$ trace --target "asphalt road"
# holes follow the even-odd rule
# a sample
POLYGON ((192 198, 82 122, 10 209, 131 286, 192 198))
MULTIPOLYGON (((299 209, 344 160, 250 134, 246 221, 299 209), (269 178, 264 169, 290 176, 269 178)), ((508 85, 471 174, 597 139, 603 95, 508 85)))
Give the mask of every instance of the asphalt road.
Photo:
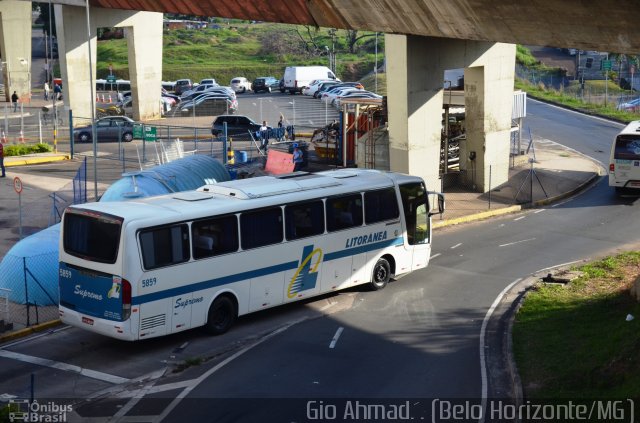
MULTIPOLYGON (((433 256, 428 268, 403 277, 380 292, 354 290, 241 318, 238 325, 223 337, 208 338, 196 330, 140 343, 123 343, 71 328, 41 335, 0 349, 0 394, 23 395, 29 391, 29 374, 34 373, 38 396, 77 399, 101 393, 110 399, 90 402, 79 410, 82 415, 124 416, 137 415, 153 421, 310 421, 309 413, 332 412, 332 407, 308 409, 309 402, 331 399, 344 409, 346 399, 365 398, 383 401, 412 399, 412 406, 424 405, 434 398, 467 398, 477 401, 489 390, 481 368, 481 332, 487 311, 506 286, 542 269, 597 256, 619 249, 637 247, 640 225, 638 199, 616 197, 604 178, 586 192, 564 203, 497 219, 435 231, 433 256), (179 372, 162 373, 181 364, 187 368, 179 372), (32 357, 49 359, 44 364, 32 357)), ((529 101, 527 124, 535 135, 552 139, 607 163, 608 148, 620 126, 529 101)))

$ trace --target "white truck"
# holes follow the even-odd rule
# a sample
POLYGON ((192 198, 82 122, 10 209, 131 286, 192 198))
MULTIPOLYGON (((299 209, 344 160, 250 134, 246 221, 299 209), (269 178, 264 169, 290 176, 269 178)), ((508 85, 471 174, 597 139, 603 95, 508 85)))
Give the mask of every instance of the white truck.
POLYGON ((291 66, 286 68, 280 90, 283 93, 288 90, 292 95, 298 92, 302 92, 302 89, 309 86, 312 81, 318 79, 337 79, 334 73, 327 66, 291 66))

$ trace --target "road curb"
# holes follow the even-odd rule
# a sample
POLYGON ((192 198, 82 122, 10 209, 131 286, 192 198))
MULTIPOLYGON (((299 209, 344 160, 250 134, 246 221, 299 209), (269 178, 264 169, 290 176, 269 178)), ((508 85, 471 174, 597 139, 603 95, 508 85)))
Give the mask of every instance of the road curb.
POLYGON ((54 320, 45 322, 32 326, 4 334, 0 335, 0 344, 9 341, 27 336, 34 333, 43 331, 50 328, 54 327, 62 323, 58 318, 54 320))
POLYGON ((570 197, 575 194, 581 191, 593 183, 597 179, 606 174, 606 170, 599 164, 592 159, 587 156, 583 155, 584 157, 589 158, 593 162, 597 169, 595 173, 589 178, 579 185, 573 189, 553 197, 535 201, 530 207, 545 206, 566 198, 570 197))
POLYGON ((70 160, 70 154, 63 154, 55 156, 37 157, 17 158, 19 159, 5 157, 5 167, 23 166, 24 165, 39 164, 70 160))
POLYGON ((434 229, 466 223, 480 220, 496 216, 513 213, 521 211, 522 207, 521 205, 511 206, 487 211, 461 217, 443 220, 444 221, 437 221, 433 222, 432 226, 434 229))

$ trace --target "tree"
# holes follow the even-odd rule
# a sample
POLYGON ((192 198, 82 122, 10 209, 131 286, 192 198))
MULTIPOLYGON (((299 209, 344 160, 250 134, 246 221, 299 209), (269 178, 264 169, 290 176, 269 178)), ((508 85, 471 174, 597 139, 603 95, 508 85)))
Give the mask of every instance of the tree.
POLYGON ((356 45, 359 40, 369 37, 374 37, 376 33, 366 33, 358 36, 358 30, 346 30, 346 40, 348 49, 350 53, 355 54, 356 52, 356 45))

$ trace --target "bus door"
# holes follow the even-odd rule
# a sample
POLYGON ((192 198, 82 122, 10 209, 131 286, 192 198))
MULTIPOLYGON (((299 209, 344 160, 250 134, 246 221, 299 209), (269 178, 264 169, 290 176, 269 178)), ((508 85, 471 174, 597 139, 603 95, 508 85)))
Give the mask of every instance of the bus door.
POLYGON ((405 249, 412 251, 412 255, 411 270, 423 268, 428 264, 431 249, 430 244, 431 231, 427 192, 423 182, 417 182, 399 185, 403 207, 404 219, 406 227, 405 249))

